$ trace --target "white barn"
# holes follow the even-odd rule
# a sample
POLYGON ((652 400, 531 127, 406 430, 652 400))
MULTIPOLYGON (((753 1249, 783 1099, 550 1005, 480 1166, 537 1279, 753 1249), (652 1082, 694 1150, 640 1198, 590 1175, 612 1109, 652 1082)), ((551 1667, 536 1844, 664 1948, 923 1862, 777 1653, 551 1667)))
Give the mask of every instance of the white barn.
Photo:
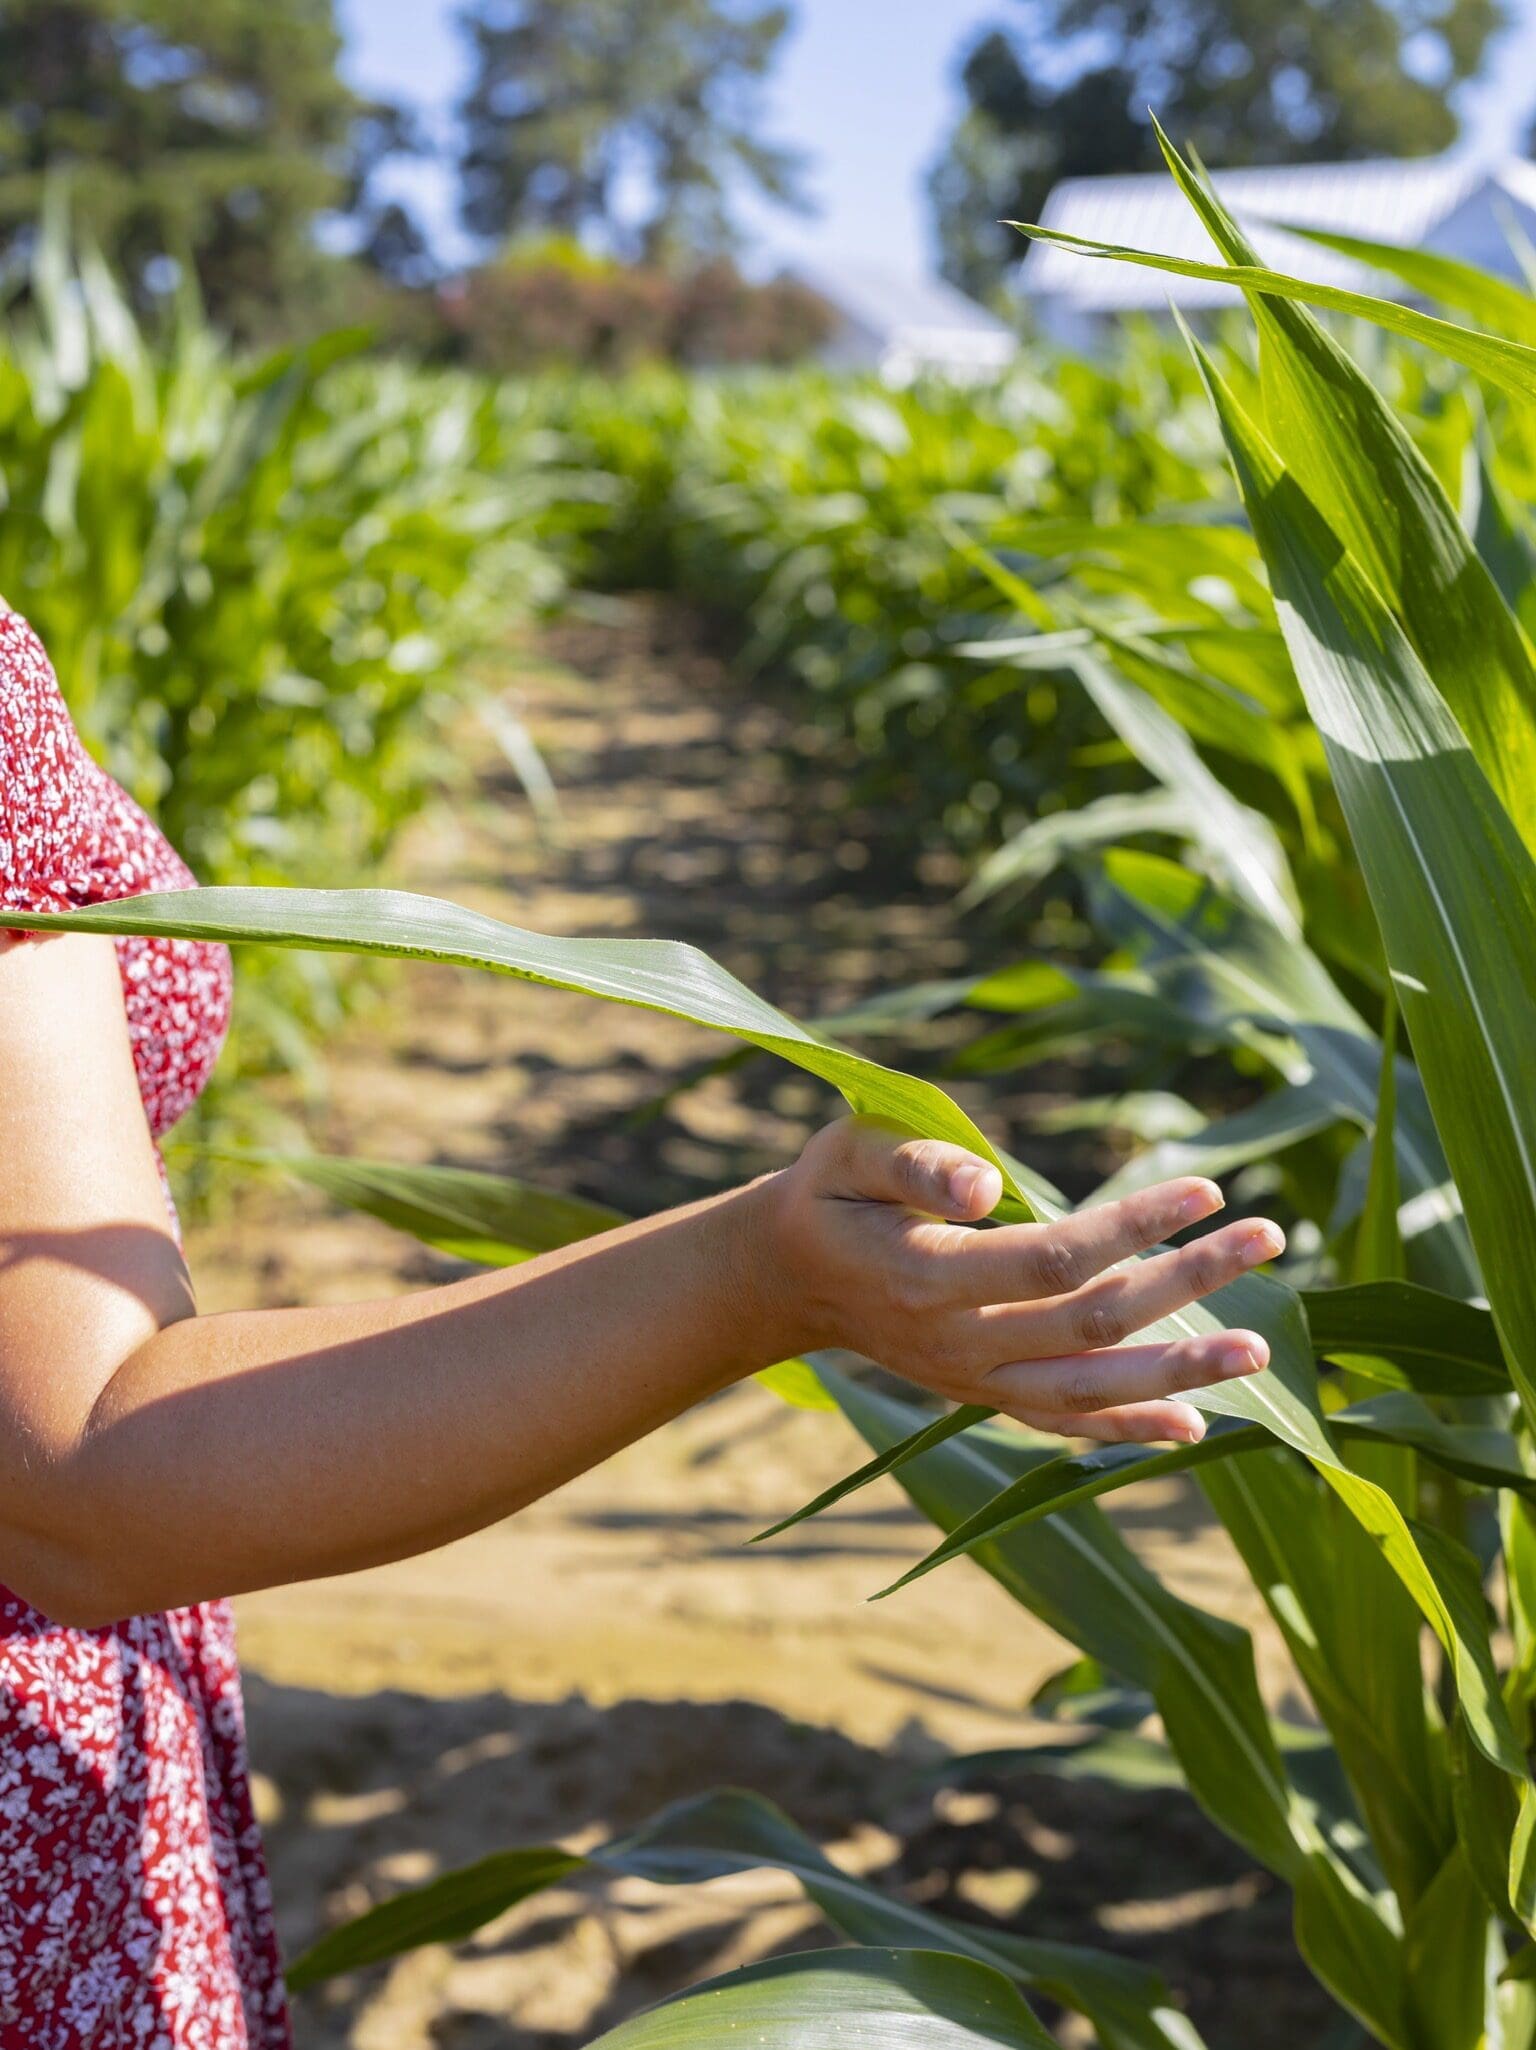
MULTIPOLYGON (((1514 157, 1491 162, 1455 153, 1431 158, 1243 169, 1213 173, 1215 187, 1245 227, 1266 264, 1327 283, 1406 300, 1411 292, 1395 280, 1283 231, 1283 222, 1433 250, 1516 279, 1523 275, 1515 248, 1522 238, 1536 245, 1536 164, 1514 157)), ((1057 245, 1034 243, 1020 271, 1021 295, 1047 332, 1069 346, 1091 345, 1107 321, 1129 312, 1162 312, 1170 303, 1194 312, 1236 302, 1237 293, 1219 284, 1084 256, 1057 245)), ((1154 173, 1065 180, 1050 193, 1040 225, 1076 235, 1200 261, 1221 259, 1169 175, 1154 173)))
POLYGON ((837 320, 834 332, 819 354, 829 366, 872 369, 891 385, 905 385, 921 374, 936 374, 964 382, 993 378, 1008 366, 1019 347, 1019 335, 1004 322, 941 279, 912 277, 858 263, 796 264, 793 275, 826 302, 837 320))

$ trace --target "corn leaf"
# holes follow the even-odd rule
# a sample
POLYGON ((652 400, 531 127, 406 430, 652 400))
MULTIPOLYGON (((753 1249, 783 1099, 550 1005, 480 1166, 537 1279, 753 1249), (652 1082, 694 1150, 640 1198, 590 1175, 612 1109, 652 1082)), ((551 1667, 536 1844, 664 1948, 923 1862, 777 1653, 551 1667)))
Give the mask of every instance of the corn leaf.
POLYGON ((1536 923, 1536 868, 1437 690, 1381 599, 1200 354, 1254 528, 1270 563, 1283 630, 1330 757, 1435 1120, 1456 1180, 1510 1369, 1529 1415, 1536 1415, 1536 1272, 1528 1253, 1536 1238, 1536 962, 1528 942, 1536 923))
MULTIPOLYGON (((1316 1861, 1322 1872, 1308 1883, 1331 1902, 1325 1937, 1308 1959, 1338 1997, 1353 2005, 1358 1989, 1352 1959, 1365 1954, 1376 1963, 1375 2006, 1385 2013, 1394 2005, 1396 1931, 1379 1904, 1342 1861, 1288 1776, 1258 1694, 1248 1634, 1183 1603, 1142 1567, 1097 1508, 1089 1503, 994 1540, 977 1549, 975 1560, 1014 1597, 1107 1668, 1151 1693, 1191 1792, 1217 1823, 1295 1885, 1316 1861)), ((978 1512, 1018 1469, 1005 1440, 973 1431, 938 1447, 900 1469, 902 1485, 919 1508, 947 1532, 978 1512)), ((907 1435, 907 1408, 830 1370, 825 1378, 846 1414, 875 1451, 886 1450, 907 1435)))
POLYGON ((666 1013, 772 1052, 839 1088, 854 1111, 968 1148, 999 1166, 1012 1208, 1026 1210, 1021 1192, 983 1133, 941 1089, 818 1039, 792 1018, 765 1002, 698 948, 672 941, 572 939, 529 932, 445 900, 392 891, 207 888, 127 899, 57 914, 5 913, 11 927, 35 931, 68 930, 219 940, 454 962, 666 1013))
MULTIPOLYGON (((1260 297, 1249 297, 1260 338, 1260 380, 1268 439, 1287 452, 1287 469, 1394 613, 1525 841, 1536 853, 1536 657, 1429 465, 1399 421, 1356 364, 1305 309, 1260 297)), ((1250 263, 1253 251, 1208 184, 1198 180, 1159 131, 1164 154, 1179 186, 1230 263, 1250 263)))
MULTIPOLYGON (((1258 1426, 1223 1419, 1198 1444, 1157 1451, 1137 1444, 1117 1444, 1048 1459, 1016 1480, 874 1598, 882 1599, 990 1540, 1062 1510, 1140 1482, 1271 1448, 1269 1436, 1258 1426)), ((1330 1433, 1341 1442, 1416 1450, 1447 1472, 1484 1488, 1509 1488, 1536 1500, 1536 1475, 1527 1474, 1512 1436, 1494 1428, 1447 1425, 1411 1393, 1375 1396, 1329 1417, 1330 1433)), ((949 1429, 918 1434, 887 1454, 878 1471, 893 1472, 955 1433, 956 1414, 943 1420, 949 1429)), ((867 1467, 827 1494, 835 1501, 878 1475, 867 1467)), ((769 1537, 816 1512, 815 1504, 762 1535, 769 1537)))
POLYGON ((1431 1396, 1505 1395, 1511 1388, 1509 1374, 1492 1315, 1485 1309, 1404 1281, 1389 1281, 1301 1293, 1316 1353, 1349 1364, 1350 1370, 1431 1396))
POLYGON ((1050 2050, 1051 2040, 1008 1979, 993 1969, 947 1952, 851 1948, 770 1960, 703 1984, 644 2012, 595 2039, 590 2050, 712 2050, 739 2037, 765 2050, 822 2050, 833 2039, 849 2037, 871 2050, 1050 2050))
POLYGON ((1379 298, 1306 280, 1253 264, 1229 265, 1177 258, 1137 248, 1094 240, 1033 224, 1014 221, 1007 223, 1033 240, 1052 243, 1092 258, 1110 259, 1358 316, 1386 329, 1423 344, 1521 398, 1536 398, 1536 348, 1490 336, 1379 298))
POLYGON ((1466 314, 1484 326, 1529 346, 1536 346, 1536 297, 1504 277, 1440 252, 1288 222, 1278 222, 1287 232, 1396 277, 1417 293, 1466 314))

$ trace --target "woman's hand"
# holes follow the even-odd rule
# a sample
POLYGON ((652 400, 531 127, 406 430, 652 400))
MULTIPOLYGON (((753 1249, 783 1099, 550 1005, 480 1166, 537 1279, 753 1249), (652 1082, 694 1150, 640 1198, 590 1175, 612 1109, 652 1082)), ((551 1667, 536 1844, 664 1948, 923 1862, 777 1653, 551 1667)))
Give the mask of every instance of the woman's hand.
POLYGON ((879 1125, 849 1118, 818 1132, 794 1166, 761 1185, 771 1218, 776 1313, 796 1335, 793 1350, 846 1346, 955 1402, 985 1404, 1043 1431, 1112 1441, 1199 1440, 1204 1419, 1176 1394, 1257 1372, 1269 1363, 1267 1342, 1254 1331, 1222 1331, 1169 1343, 1124 1344, 1134 1333, 1220 1288, 1284 1250, 1284 1234, 1269 1220, 1240 1220, 1155 1260, 1123 1264, 1223 1207, 1216 1184, 1195 1177, 1169 1182, 1050 1224, 967 1229, 991 1211, 1003 1193, 997 1169, 957 1146, 902 1138, 879 1125))

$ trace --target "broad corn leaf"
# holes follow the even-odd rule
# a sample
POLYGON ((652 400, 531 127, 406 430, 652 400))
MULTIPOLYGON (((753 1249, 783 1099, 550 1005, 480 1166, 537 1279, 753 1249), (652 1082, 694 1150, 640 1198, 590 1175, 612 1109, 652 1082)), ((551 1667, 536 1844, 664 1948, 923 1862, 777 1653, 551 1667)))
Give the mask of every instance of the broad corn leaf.
POLYGON ((1178 258, 1130 246, 1105 242, 1017 220, 1008 224, 1032 239, 1054 244, 1089 257, 1119 261, 1354 315, 1424 345, 1522 399, 1536 397, 1536 348, 1479 332, 1370 295, 1321 284, 1252 264, 1230 265, 1178 258))
POLYGON ((847 2035, 868 2050, 1038 2050, 1049 2050, 1052 2041, 1007 1978, 992 1969, 948 1952, 851 1948, 769 1960, 693 1989, 645 2011, 594 2040, 590 2050, 718 2050, 722 2043, 748 2040, 760 2050, 821 2050, 829 2042, 847 2035))
MULTIPOLYGON (((1287 468, 1398 619, 1526 843, 1536 851, 1536 662, 1526 638, 1426 460, 1368 378, 1304 307, 1250 293, 1260 340, 1260 379, 1267 437, 1286 454, 1287 468)), ((1231 263, 1250 263, 1253 251, 1220 202, 1161 137, 1169 168, 1209 233, 1231 263)))
POLYGON ((1504 277, 1440 252, 1290 222, 1278 223, 1290 233, 1398 278, 1415 292, 1468 315, 1484 327, 1531 346, 1536 346, 1536 297, 1504 277))
POLYGON ((1403 1015, 1484 1274, 1499 1336, 1528 1416, 1536 1410, 1536 1116, 1536 867, 1441 697, 1388 608, 1201 355, 1245 501, 1271 570, 1282 627, 1326 747, 1378 921, 1403 1015))
POLYGON ((139 933, 438 960, 472 966, 669 1014, 771 1051, 838 1088, 854 1111, 969 1148, 999 1166, 1010 1206, 1027 1210, 1022 1193, 984 1135, 943 1090, 824 1041, 762 999, 697 948, 672 941, 575 939, 533 933, 445 900, 385 890, 324 891, 268 888, 206 888, 129 899, 49 916, 6 912, 15 929, 139 933))

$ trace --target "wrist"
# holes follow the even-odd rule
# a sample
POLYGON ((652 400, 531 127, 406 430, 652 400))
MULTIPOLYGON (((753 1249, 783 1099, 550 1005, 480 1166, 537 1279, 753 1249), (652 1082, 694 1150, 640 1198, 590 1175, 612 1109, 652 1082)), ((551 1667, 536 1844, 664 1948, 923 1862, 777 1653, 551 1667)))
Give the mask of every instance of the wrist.
POLYGON ((791 1251, 792 1235, 786 1228, 787 1173, 779 1170, 735 1189, 727 1199, 731 1221, 730 1288, 734 1317, 743 1338, 743 1350, 750 1362, 744 1371, 753 1372, 811 1348, 817 1343, 804 1309, 791 1251))

